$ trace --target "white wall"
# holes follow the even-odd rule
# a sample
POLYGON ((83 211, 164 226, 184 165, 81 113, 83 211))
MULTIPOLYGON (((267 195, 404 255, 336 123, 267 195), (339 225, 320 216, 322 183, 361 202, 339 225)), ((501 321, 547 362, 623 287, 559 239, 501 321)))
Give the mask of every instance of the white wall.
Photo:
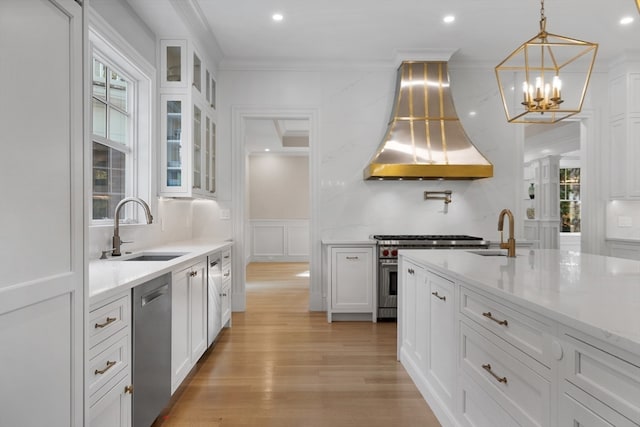
POLYGON ((606 234, 607 238, 622 239, 633 239, 640 240, 640 201, 623 201, 618 200, 608 202, 606 211, 607 215, 606 234))
POLYGON ((275 220, 294 219, 309 219, 309 165, 307 156, 294 156, 271 154, 269 155, 250 155, 249 160, 249 213, 250 219, 257 220, 271 219, 275 220))
MULTIPOLYGON (((479 235, 489 239, 497 239, 497 215, 503 207, 514 208, 521 172, 521 155, 515 142, 515 127, 505 121, 493 69, 455 69, 451 71, 453 93, 458 113, 470 138, 494 165, 495 178, 474 181, 384 182, 362 180, 362 171, 377 148, 385 131, 393 100, 396 69, 391 68, 355 68, 290 71, 264 70, 222 70, 220 122, 230 123, 231 106, 318 107, 320 111, 319 136, 319 170, 320 190, 318 215, 322 238, 361 239, 375 233, 462 233, 479 235), (453 201, 444 214, 442 201, 423 201, 423 191, 449 189, 453 191, 453 201), (478 113, 474 118, 467 115, 472 109, 478 113)), ((231 142, 230 128, 224 126, 220 131, 220 141, 231 142)), ((231 178, 231 168, 225 164, 221 172, 231 178)), ((220 151, 232 149, 220 147, 220 151)))

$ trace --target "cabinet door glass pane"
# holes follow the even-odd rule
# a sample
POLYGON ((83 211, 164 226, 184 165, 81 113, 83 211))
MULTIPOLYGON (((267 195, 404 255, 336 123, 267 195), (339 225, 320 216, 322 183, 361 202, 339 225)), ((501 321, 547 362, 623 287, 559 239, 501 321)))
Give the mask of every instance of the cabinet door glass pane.
POLYGON ((201 91, 201 61, 198 56, 194 53, 193 58, 193 84, 195 88, 199 91, 201 91))
POLYGON ((167 181, 166 185, 169 187, 180 187, 182 184, 182 178, 181 174, 182 170, 181 150, 182 122, 182 105, 181 101, 167 101, 167 129, 166 140, 167 156, 167 181))
POLYGON ((201 110, 196 106, 194 106, 193 133, 193 188, 201 189, 201 170, 202 158, 202 133, 201 128, 202 124, 201 115, 201 110))
POLYGON ((211 168, 210 173, 210 179, 209 190, 211 193, 215 193, 216 189, 215 177, 216 165, 216 124, 212 122, 211 127, 211 136, 210 159, 210 164, 211 168))
POLYGON ((214 79, 212 77, 211 82, 211 106, 214 110, 216 107, 216 83, 214 79))
POLYGON ((182 82, 181 54, 181 46, 167 46, 166 51, 166 68, 166 80, 169 82, 182 82))
POLYGON ((210 74, 208 70, 206 70, 206 101, 210 103, 210 80, 210 74))
POLYGON ((205 178, 204 176, 205 182, 205 190, 210 192, 210 179, 211 165, 210 161, 211 139, 211 120, 207 115, 205 125, 206 132, 205 137, 205 178))

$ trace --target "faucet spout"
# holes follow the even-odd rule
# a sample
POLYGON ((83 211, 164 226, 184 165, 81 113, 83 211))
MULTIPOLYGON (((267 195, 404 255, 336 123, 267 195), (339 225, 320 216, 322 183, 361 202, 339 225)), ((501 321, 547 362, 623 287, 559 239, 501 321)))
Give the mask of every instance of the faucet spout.
POLYGON ((514 217, 512 213, 509 209, 503 209, 499 215, 498 225, 498 229, 501 233, 500 249, 507 249, 507 257, 516 257, 515 252, 516 242, 514 236, 514 217), (505 242, 504 244, 503 235, 504 218, 506 215, 509 220, 509 236, 506 244, 505 242))
POLYGON ((129 202, 134 202, 139 204, 143 209, 145 213, 147 224, 151 224, 153 220, 148 204, 143 200, 139 198, 135 197, 129 197, 121 200, 116 206, 114 216, 114 234, 112 240, 113 246, 112 256, 120 256, 121 254, 120 248, 122 243, 119 235, 119 231, 120 211, 123 205, 129 202))

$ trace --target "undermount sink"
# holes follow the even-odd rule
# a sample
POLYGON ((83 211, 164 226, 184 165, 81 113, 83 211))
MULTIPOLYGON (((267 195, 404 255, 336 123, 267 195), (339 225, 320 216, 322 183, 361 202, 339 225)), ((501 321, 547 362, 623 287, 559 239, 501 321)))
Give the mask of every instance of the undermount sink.
MULTIPOLYGON (((122 260, 123 261, 168 261, 177 258, 186 254, 187 253, 141 253, 122 260)), ((117 260, 117 257, 112 259, 117 260)))
POLYGON ((478 255, 485 256, 506 256, 508 252, 496 250, 479 250, 477 251, 467 251, 467 252, 478 255))

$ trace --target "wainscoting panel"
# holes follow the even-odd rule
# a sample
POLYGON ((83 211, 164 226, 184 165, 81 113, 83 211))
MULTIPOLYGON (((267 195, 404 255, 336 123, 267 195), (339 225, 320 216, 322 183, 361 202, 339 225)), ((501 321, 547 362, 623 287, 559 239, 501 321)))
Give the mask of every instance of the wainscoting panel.
POLYGON ((309 262, 309 224, 307 220, 250 220, 251 236, 251 254, 250 261, 257 262, 309 262))

